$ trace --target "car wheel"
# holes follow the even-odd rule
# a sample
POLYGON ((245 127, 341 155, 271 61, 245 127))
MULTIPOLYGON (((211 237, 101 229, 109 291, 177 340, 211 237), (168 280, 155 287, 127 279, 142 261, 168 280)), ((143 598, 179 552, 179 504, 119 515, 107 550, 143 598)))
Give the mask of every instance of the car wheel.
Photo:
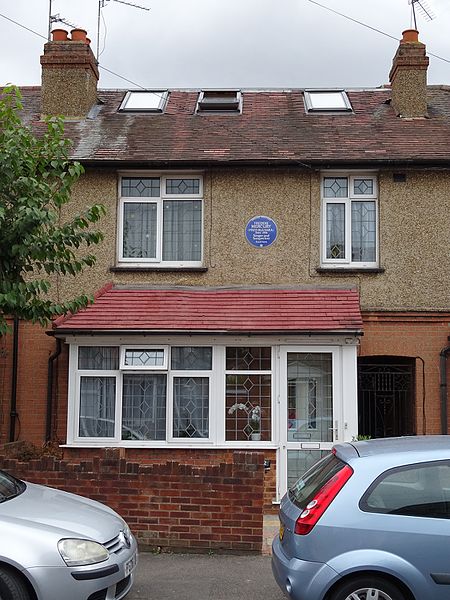
POLYGON ((405 595, 400 591, 398 587, 383 578, 375 576, 371 577, 364 576, 347 581, 333 591, 329 596, 329 600, 406 600, 405 595))
POLYGON ((26 587, 23 581, 10 570, 8 569, 0 568, 0 600, 30 600, 30 597, 26 587))

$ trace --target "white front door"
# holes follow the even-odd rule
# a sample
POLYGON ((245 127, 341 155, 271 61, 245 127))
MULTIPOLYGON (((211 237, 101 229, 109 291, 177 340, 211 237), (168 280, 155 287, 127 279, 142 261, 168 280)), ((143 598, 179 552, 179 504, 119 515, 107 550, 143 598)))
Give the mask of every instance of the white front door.
POLYGON ((281 348, 280 358, 281 376, 280 403, 280 434, 279 469, 279 488, 280 496, 311 466, 330 450, 335 442, 349 439, 349 420, 352 425, 351 429, 355 432, 356 414, 356 349, 337 347, 311 347, 294 346, 281 348), (353 361, 342 360, 346 350, 351 350, 353 361), (348 372, 343 373, 344 363, 348 372))

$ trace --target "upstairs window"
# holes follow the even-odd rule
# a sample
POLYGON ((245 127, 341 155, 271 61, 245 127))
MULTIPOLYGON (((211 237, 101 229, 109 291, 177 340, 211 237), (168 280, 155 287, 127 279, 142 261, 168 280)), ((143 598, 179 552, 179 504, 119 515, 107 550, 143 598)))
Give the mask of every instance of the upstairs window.
POLYGON ((322 179, 322 266, 337 267, 364 268, 376 267, 378 263, 377 232, 378 211, 377 204, 377 184, 376 177, 372 175, 339 175, 325 175, 322 179))
POLYGON ((157 90, 153 91, 128 91, 119 109, 120 111, 129 112, 141 112, 162 113, 164 110, 167 102, 168 96, 167 90, 157 90))
POLYGON ((242 96, 240 91, 202 91, 199 96, 197 107, 197 113, 240 113, 242 106, 242 96))
POLYGON ((202 266, 202 214, 203 210, 202 189, 202 177, 194 174, 163 176, 122 176, 120 184, 120 221, 118 247, 118 261, 123 265, 180 267, 187 266, 202 266))
POLYGON ((306 110, 308 113, 319 112, 352 112, 352 107, 345 91, 322 90, 320 91, 304 91, 304 97, 306 110))

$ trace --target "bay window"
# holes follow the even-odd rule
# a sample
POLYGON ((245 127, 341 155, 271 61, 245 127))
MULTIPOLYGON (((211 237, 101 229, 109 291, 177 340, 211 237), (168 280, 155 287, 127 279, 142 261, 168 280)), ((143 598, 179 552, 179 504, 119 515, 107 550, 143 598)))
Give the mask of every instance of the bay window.
POLYGON ((72 424, 69 442, 110 444, 132 442, 147 444, 241 442, 272 441, 272 347, 242 347, 175 345, 152 345, 141 344, 116 346, 71 346, 71 382, 72 424))

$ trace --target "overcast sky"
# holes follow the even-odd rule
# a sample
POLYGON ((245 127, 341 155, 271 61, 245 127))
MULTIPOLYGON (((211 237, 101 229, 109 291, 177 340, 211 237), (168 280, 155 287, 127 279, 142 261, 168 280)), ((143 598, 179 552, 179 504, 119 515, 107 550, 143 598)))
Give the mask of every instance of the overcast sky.
MULTIPOLYGON (((374 87, 387 83, 393 55, 398 45, 396 41, 321 8, 309 0, 129 0, 151 9, 145 11, 123 5, 117 0, 103 0, 106 6, 101 10, 100 65, 146 88, 193 88, 368 87, 374 87)), ((49 0, 0 0, 0 84, 36 85, 40 83, 40 58, 45 40, 9 21, 7 17, 46 37, 48 29, 49 0)), ((403 30, 411 27, 411 8, 407 0, 318 0, 318 2, 398 38, 403 30)), ((441 56, 449 62, 430 56, 429 83, 450 83, 450 0, 427 0, 427 5, 437 17, 427 22, 419 13, 417 18, 421 41, 427 45, 428 52, 441 56)), ((95 53, 97 49, 97 21, 99 6, 98 0, 53 0, 52 12, 87 30, 95 53)), ((100 88, 132 88, 131 84, 101 68, 100 88)))

